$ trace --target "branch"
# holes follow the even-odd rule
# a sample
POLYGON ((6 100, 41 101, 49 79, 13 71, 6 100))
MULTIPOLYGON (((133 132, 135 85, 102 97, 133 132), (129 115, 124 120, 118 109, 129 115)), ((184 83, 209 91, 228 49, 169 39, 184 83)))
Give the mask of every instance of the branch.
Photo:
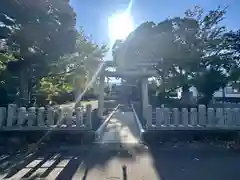
POLYGON ((61 76, 65 74, 70 74, 76 70, 78 69, 76 68, 85 67, 81 65, 76 65, 78 66, 72 69, 67 72, 65 71, 60 73, 50 74, 47 75, 42 77, 52 77, 61 76))

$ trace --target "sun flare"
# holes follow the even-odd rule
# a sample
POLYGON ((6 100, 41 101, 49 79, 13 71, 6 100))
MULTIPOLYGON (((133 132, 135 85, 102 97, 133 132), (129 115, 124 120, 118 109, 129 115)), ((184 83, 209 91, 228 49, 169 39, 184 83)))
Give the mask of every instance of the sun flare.
POLYGON ((108 27, 109 35, 110 39, 114 41, 114 40, 119 39, 124 39, 133 31, 134 27, 133 21, 131 16, 130 13, 124 12, 126 13, 116 14, 112 16, 108 19, 108 27))

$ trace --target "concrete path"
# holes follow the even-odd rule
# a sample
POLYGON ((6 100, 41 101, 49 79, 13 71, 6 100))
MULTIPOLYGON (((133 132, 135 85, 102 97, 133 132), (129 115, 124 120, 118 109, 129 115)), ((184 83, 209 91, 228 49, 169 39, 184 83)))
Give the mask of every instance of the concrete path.
POLYGON ((133 112, 129 111, 125 112, 120 110, 116 112, 115 112, 113 116, 111 118, 104 131, 102 136, 99 141, 101 143, 122 143, 120 144, 131 143, 136 144, 139 142, 140 138, 139 130, 138 129, 134 116, 133 112))

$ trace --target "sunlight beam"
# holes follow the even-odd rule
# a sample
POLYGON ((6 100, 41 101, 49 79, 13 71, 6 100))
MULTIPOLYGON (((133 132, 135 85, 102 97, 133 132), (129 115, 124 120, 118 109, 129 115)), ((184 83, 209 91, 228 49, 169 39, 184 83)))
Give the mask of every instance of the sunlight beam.
POLYGON ((134 30, 134 26, 133 19, 131 13, 132 1, 130 1, 130 2, 127 9, 123 12, 122 13, 114 14, 110 17, 108 19, 108 32, 110 40, 113 42, 118 39, 124 39, 134 30))

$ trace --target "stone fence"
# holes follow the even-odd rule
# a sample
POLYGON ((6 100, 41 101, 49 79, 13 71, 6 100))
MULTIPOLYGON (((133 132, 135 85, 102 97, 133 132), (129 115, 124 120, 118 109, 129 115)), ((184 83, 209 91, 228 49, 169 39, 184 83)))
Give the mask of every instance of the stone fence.
POLYGON ((153 129, 166 130, 195 130, 193 129, 200 130, 213 130, 217 129, 228 130, 240 130, 240 108, 208 108, 204 105, 199 105, 198 108, 168 108, 164 107, 153 109, 150 104, 145 110, 143 115, 146 120, 146 129, 149 130, 153 129))
POLYGON ((38 108, 32 107, 28 108, 24 107, 17 107, 16 104, 9 104, 7 108, 0 107, 0 130, 40 130, 53 128, 56 129, 92 129, 91 114, 92 109, 91 105, 87 105, 85 110, 84 107, 78 107, 74 109, 70 107, 57 108, 49 107, 42 107, 38 108))

